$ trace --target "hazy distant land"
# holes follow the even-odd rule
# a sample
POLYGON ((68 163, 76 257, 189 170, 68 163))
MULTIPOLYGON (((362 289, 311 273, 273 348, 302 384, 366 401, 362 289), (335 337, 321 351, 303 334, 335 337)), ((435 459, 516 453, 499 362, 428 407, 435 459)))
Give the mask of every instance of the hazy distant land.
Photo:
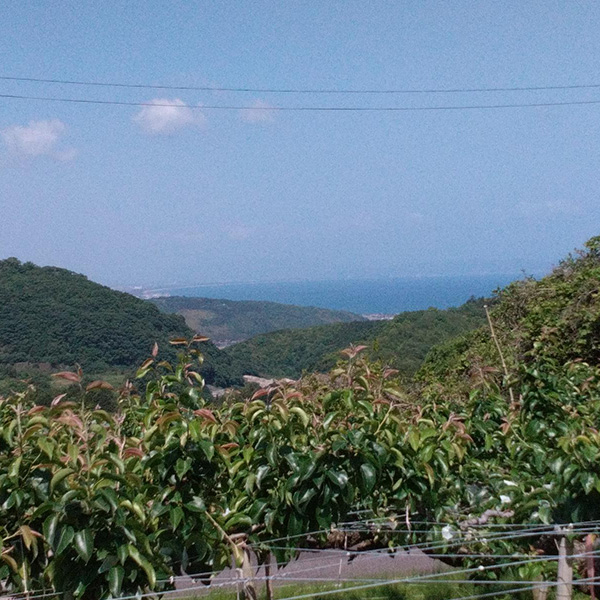
POLYGON ((452 276, 411 277, 379 279, 355 279, 320 281, 262 282, 210 284, 185 287, 170 286, 149 288, 139 287, 128 287, 123 289, 139 297, 150 298, 161 296, 180 296, 249 301, 263 301, 347 311, 361 315, 392 315, 407 311, 422 310, 432 307, 443 309, 463 304, 471 297, 490 296, 494 290, 522 277, 520 273, 496 274, 452 276))

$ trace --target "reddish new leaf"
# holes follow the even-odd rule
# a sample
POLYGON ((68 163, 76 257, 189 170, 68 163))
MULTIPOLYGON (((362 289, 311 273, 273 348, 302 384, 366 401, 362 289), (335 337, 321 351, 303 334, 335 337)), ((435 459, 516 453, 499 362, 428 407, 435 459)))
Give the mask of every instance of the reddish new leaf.
POLYGON ((194 411, 194 414, 201 417, 214 423, 217 423, 217 420, 211 410, 203 408, 204 409, 199 409, 194 411))
POLYGON ((199 335, 194 335, 194 336, 191 341, 194 342, 199 342, 197 343, 209 341, 210 338, 202 335, 197 334, 199 335))
POLYGON ((105 389, 112 390, 113 386, 107 382, 105 381, 99 380, 95 380, 86 386, 86 391, 90 391, 94 389, 105 389))
POLYGON ((67 371, 62 371, 64 372, 59 372, 52 375, 53 377, 58 378, 64 379, 70 381, 78 383, 82 380, 81 379, 79 375, 75 373, 67 371))

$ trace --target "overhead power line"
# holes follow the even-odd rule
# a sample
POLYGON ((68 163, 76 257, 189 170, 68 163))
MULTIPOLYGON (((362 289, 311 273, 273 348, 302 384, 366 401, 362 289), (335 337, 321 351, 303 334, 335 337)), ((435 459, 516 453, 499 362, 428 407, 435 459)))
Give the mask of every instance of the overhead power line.
POLYGON ((220 110, 229 111, 233 110, 295 112, 398 112, 479 110, 490 109, 541 107, 549 107, 595 105, 600 104, 600 100, 592 100, 551 102, 463 105, 403 107, 375 107, 363 106, 359 107, 339 106, 263 106, 241 105, 196 105, 153 102, 141 102, 58 97, 47 97, 11 94, 0 94, 0 98, 65 103, 146 107, 157 107, 180 108, 203 110, 220 110))
POLYGON ((266 88, 207 86, 146 84, 136 83, 88 81, 44 78, 0 76, 0 80, 22 82, 51 84, 85 86, 124 88, 186 91, 209 91, 251 93, 311 94, 412 94, 445 93, 503 92, 564 90, 593 89, 600 88, 600 83, 594 84, 554 85, 538 86, 509 86, 458 88, 427 88, 419 89, 411 88, 389 89, 346 89, 324 88, 266 88))

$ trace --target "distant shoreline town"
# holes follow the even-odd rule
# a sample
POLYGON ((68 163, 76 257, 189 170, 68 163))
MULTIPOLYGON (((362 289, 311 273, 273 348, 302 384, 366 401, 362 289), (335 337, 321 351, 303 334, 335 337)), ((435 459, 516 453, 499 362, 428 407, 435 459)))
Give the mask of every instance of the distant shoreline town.
MULTIPOLYGON (((140 287, 138 288, 128 288, 127 292, 135 296, 145 300, 150 300, 160 298, 167 298, 172 297, 171 294, 167 293, 144 289, 140 287)), ((392 314, 384 313, 368 313, 366 314, 361 314, 362 317, 370 321, 388 321, 393 319, 397 313, 392 314)), ((223 347, 231 344, 225 343, 223 347)))

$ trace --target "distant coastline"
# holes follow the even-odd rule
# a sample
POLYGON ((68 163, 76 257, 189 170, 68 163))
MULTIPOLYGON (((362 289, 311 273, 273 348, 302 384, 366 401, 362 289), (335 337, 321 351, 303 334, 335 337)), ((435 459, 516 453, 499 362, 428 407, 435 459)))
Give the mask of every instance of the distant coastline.
POLYGON ((363 315, 376 315, 380 318, 406 311, 426 309, 432 307, 441 309, 460 305, 471 297, 490 296, 494 290, 524 276, 516 273, 509 274, 415 277, 363 280, 272 282, 206 284, 188 287, 121 288, 141 298, 151 298, 161 296, 182 296, 214 298, 232 300, 263 300, 303 306, 310 306, 351 311, 363 315))

